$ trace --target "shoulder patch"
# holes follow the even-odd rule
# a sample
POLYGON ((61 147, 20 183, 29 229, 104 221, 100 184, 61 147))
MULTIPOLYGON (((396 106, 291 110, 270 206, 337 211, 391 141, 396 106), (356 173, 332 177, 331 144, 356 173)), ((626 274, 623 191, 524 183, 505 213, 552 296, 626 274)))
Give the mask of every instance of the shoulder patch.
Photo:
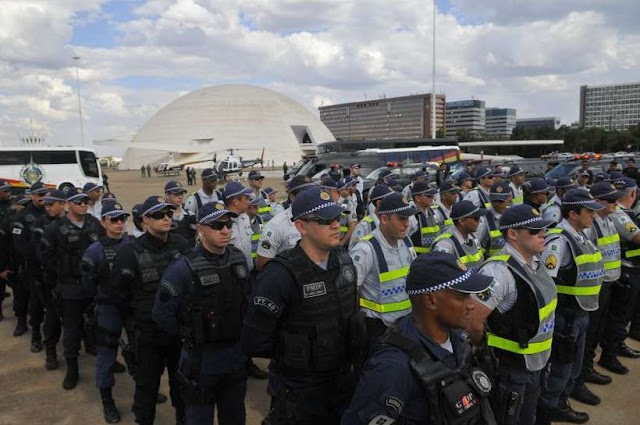
POLYGON ((261 247, 267 250, 269 250, 271 247, 271 245, 269 241, 268 240, 264 240, 261 244, 261 247))
POLYGON ((400 415, 404 407, 404 405, 402 401, 395 397, 391 396, 388 396, 385 401, 385 405, 392 408, 396 411, 398 416, 400 415))
POLYGON ((373 417, 369 423, 368 421, 368 425, 391 425, 396 423, 395 419, 385 415, 378 415, 374 417, 373 417))
POLYGON ((255 296, 253 299, 253 304, 256 306, 261 307, 266 309, 274 315, 279 313, 279 309, 278 307, 274 302, 267 298, 260 296, 255 296))
POLYGON ((545 267, 550 270, 555 269, 557 266, 558 262, 557 257, 553 254, 552 254, 548 256, 545 261, 545 267))
POLYGON ((633 222, 628 222, 626 223, 625 224, 625 228, 628 232, 632 233, 636 231, 637 229, 637 228, 633 222))
POLYGON ((491 288, 487 288, 486 290, 477 294, 476 295, 479 300, 487 302, 491 297, 492 295, 491 288))

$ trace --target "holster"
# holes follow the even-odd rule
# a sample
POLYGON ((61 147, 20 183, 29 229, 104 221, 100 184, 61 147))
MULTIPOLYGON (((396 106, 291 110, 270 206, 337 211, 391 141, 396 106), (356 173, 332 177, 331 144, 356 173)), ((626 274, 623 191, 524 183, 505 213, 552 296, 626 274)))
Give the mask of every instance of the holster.
POLYGON ((263 425, 269 424, 288 425, 296 425, 297 421, 296 408, 296 402, 298 395, 293 390, 283 387, 281 387, 273 396, 270 410, 267 416, 263 421, 263 425))
POLYGON ((182 371, 178 370, 175 375, 182 394, 183 399, 188 403, 192 403, 203 404, 202 396, 199 390, 199 386, 197 381, 190 379, 182 373, 182 371))
POLYGON ((496 389, 491 397, 491 404, 497 423, 501 425, 517 425, 523 403, 523 398, 521 393, 509 390, 504 379, 498 379, 497 385, 496 389))
POLYGON ((96 305, 92 303, 85 310, 83 314, 84 318, 84 329, 85 335, 89 336, 93 336, 94 341, 97 335, 97 328, 96 305))
POLYGON ((349 351, 350 359, 353 365, 354 373, 359 376, 367 356, 367 333, 366 316, 364 311, 358 311, 349 318, 349 351))
POLYGON ((566 317, 566 325, 562 331, 554 331, 553 338, 553 342, 551 356, 552 361, 559 363, 570 363, 574 361, 577 353, 577 342, 572 335, 573 331, 573 324, 575 316, 571 314, 566 317))
POLYGON ((123 357, 127 366, 127 369, 130 375, 135 379, 138 366, 137 345, 135 339, 135 337, 131 338, 135 333, 133 324, 129 324, 125 327, 126 331, 124 334, 127 337, 121 337, 119 340, 119 345, 120 345, 123 357))

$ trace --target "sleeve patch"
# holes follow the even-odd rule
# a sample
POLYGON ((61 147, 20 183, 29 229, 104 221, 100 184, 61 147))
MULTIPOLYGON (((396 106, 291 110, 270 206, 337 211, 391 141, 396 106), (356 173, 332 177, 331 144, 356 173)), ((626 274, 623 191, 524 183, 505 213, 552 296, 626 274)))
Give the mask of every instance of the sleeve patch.
POLYGON ((260 296, 255 296, 253 300, 254 305, 260 307, 264 308, 268 310, 273 314, 276 315, 280 312, 278 307, 274 302, 267 298, 260 296))
POLYGON ((374 417, 373 417, 369 423, 367 424, 370 425, 391 425, 396 423, 396 421, 392 418, 385 415, 378 415, 374 417))
POLYGON ((268 240, 264 240, 261 244, 261 247, 267 250, 271 249, 271 244, 268 240))
POLYGON ((558 263, 557 257, 553 254, 552 254, 548 256, 545 261, 545 267, 550 270, 554 269, 557 267, 558 263))
POLYGON ((404 407, 404 405, 402 401, 395 397, 391 396, 385 400, 385 405, 394 409, 399 417, 404 407))
POLYGON ((633 222, 628 222, 626 223, 625 224, 625 228, 628 232, 632 233, 636 231, 637 229, 637 228, 633 222))

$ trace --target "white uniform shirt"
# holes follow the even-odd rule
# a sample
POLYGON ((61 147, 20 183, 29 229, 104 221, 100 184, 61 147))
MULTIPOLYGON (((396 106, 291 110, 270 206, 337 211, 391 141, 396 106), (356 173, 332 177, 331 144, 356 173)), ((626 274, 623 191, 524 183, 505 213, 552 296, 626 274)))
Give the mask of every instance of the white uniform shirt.
POLYGON ((521 202, 515 202, 516 198, 522 198, 523 196, 523 190, 521 186, 520 187, 516 186, 513 182, 510 182, 509 185, 511 190, 512 196, 512 198, 511 205, 515 205, 523 203, 521 202))
POLYGON ((562 219, 561 210, 560 206, 562 202, 556 193, 546 207, 541 211, 543 219, 552 221, 558 224, 562 219))
POLYGON ((88 213, 92 215, 98 219, 101 219, 102 205, 102 201, 99 200, 94 203, 93 207, 92 207, 88 209, 88 213))
POLYGON ((488 201, 490 199, 489 194, 483 187, 479 185, 476 190, 471 190, 465 194, 463 199, 471 201, 474 205, 481 208, 485 208, 484 202, 480 199, 479 191, 482 191, 488 201))
POLYGON ((249 217, 246 213, 243 213, 234 218, 230 218, 233 224, 230 244, 241 250, 245 256, 249 272, 253 269, 254 265, 251 256, 251 237, 253 233, 251 226, 251 221, 249 217))
POLYGON ((295 227, 292 221, 292 215, 291 206, 285 210, 273 217, 263 228, 257 249, 257 255, 266 258, 273 259, 279 253, 288 249, 295 247, 296 243, 301 239, 301 235, 295 227))
POLYGON ((355 186, 361 195, 363 194, 364 186, 364 181, 362 177, 361 176, 357 176, 352 180, 356 182, 355 186))
MULTIPOLYGON (((216 202, 220 200, 215 189, 210 196, 205 194, 202 188, 196 192, 200 198, 202 205, 212 202, 216 202)), ((184 208, 185 208, 196 215, 196 218, 198 215, 198 204, 194 193, 186 200, 184 208)))
MULTIPOLYGON (((443 238, 437 242, 434 246, 432 250, 434 251, 445 252, 453 255, 458 258, 459 256, 453 241, 449 238, 443 238)), ((460 244, 465 245, 465 244, 469 245, 474 244, 479 251, 480 248, 478 240, 471 233, 465 241, 461 234, 455 226, 451 226, 450 231, 452 234, 452 238, 456 238, 460 244)))
MULTIPOLYGON (((371 224, 363 219, 356 226, 351 236, 349 244, 349 248, 353 247, 361 238, 367 235, 371 232, 371 224)), ((380 221, 375 213, 370 215, 377 228, 379 228, 380 221)))

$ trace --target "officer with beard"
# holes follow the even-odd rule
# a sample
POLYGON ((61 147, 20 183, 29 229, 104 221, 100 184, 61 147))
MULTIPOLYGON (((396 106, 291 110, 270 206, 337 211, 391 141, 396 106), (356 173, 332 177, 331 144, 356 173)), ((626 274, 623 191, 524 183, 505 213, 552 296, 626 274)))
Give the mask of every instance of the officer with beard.
POLYGON ((96 384, 100 392, 103 408, 104 419, 108 423, 115 423, 120 421, 120 415, 112 397, 112 388, 115 383, 113 373, 124 373, 125 367, 116 361, 117 352, 120 335, 123 327, 122 315, 117 306, 109 302, 113 297, 109 292, 108 282, 113 262, 119 250, 129 242, 129 237, 124 231, 129 214, 125 212, 120 204, 116 202, 103 203, 100 222, 107 235, 90 245, 84 253, 80 268, 83 284, 88 293, 95 294, 96 344, 97 348, 96 367, 96 384))
POLYGON ((228 210, 220 203, 208 203, 199 211, 202 215, 198 223, 199 244, 168 266, 162 277, 162 282, 157 294, 152 318, 161 329, 171 336, 184 338, 179 375, 182 382, 187 423, 208 425, 214 422, 214 409, 218 410, 218 424, 223 425, 244 424, 246 415, 244 404, 247 374, 247 359, 242 353, 240 343, 243 313, 246 305, 246 293, 249 273, 244 253, 230 244, 233 224, 230 218, 238 216, 235 212, 228 210))
POLYGON ((163 197, 151 196, 145 200, 140 209, 142 225, 146 232, 120 249, 116 256, 109 281, 109 292, 113 298, 109 301, 118 306, 122 312, 129 343, 135 358, 136 371, 134 378, 136 385, 132 410, 138 424, 147 425, 153 424, 155 418, 157 394, 164 369, 168 369, 171 400, 176 410, 177 423, 184 424, 184 405, 180 394, 176 375, 181 346, 179 339, 164 332, 154 322, 151 315, 157 290, 160 285, 161 277, 169 263, 189 249, 189 243, 182 237, 170 232, 174 206, 166 201, 163 197))
POLYGON ((271 358, 268 389, 272 398, 270 411, 263 424, 337 424, 351 396, 353 385, 352 363, 354 359, 351 344, 359 345, 356 328, 361 331, 364 324, 357 312, 356 271, 350 258, 340 245, 340 216, 343 210, 341 206, 331 201, 330 194, 316 187, 297 194, 291 209, 292 219, 302 238, 295 247, 278 254, 258 277, 250 302, 243 329, 242 342, 243 351, 250 356, 271 358))
POLYGON ((43 237, 44 250, 43 255, 43 262, 46 268, 51 271, 55 278, 56 285, 55 290, 62 298, 62 322, 64 355, 67 366, 66 375, 63 382, 63 389, 70 390, 76 387, 79 378, 78 361, 81 339, 84 339, 85 351, 95 354, 95 343, 93 335, 87 335, 84 330, 85 324, 84 314, 92 303, 93 297, 85 290, 80 281, 80 265, 83 253, 90 244, 98 240, 101 232, 99 221, 87 212, 89 197, 80 189, 70 189, 67 193, 67 215, 46 228, 43 237))

